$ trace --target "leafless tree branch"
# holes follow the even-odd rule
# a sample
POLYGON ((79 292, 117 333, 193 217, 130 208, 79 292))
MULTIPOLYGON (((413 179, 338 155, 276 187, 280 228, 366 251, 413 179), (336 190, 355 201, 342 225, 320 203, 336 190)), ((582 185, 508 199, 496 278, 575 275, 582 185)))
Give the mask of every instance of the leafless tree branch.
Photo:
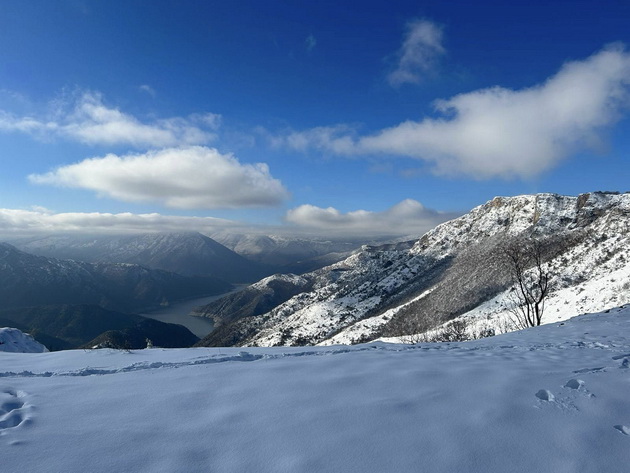
POLYGON ((545 252, 544 243, 539 239, 529 238, 509 244, 503 248, 506 263, 509 269, 512 282, 509 298, 508 309, 511 313, 518 328, 526 328, 540 325, 544 313, 545 303, 550 287, 551 274, 544 260, 545 252))

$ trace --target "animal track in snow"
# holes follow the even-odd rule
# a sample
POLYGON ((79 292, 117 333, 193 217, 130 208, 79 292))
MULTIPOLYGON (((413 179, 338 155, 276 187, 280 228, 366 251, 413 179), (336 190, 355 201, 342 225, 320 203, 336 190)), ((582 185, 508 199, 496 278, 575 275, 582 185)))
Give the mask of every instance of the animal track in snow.
POLYGON ((16 427, 28 420, 26 413, 29 407, 25 402, 26 392, 8 389, 0 392, 0 434, 4 430, 16 427))
POLYGON ((578 390, 584 386, 584 381, 579 379, 570 379, 564 386, 564 387, 576 390, 578 390))

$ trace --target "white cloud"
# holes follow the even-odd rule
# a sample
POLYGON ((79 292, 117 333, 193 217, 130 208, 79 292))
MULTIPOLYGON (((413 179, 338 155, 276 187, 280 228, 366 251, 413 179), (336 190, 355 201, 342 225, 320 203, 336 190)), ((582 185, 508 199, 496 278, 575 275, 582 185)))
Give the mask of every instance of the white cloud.
POLYGON ((139 90, 146 93, 152 97, 154 97, 156 96, 156 92, 154 88, 149 85, 145 84, 139 86, 139 90))
POLYGON ((410 235, 418 236, 433 228, 443 222, 459 216, 459 214, 449 213, 442 213, 426 208, 420 203, 411 199, 407 199, 382 212, 360 210, 344 213, 332 207, 323 208, 307 204, 288 211, 285 217, 286 222, 320 233, 329 234, 335 236, 362 236, 373 237, 387 235, 397 236, 410 235))
POLYGON ((494 87, 461 94, 448 99, 436 101, 436 111, 442 114, 442 118, 426 118, 420 121, 407 121, 369 136, 357 137, 351 131, 345 132, 342 126, 320 128, 288 134, 282 144, 301 150, 312 148, 348 155, 367 154, 380 154, 409 157, 427 162, 436 175, 464 175, 479 179, 520 177, 529 178, 552 168, 573 152, 595 147, 601 142, 601 133, 621 118, 630 104, 630 56, 621 45, 617 44, 605 48, 585 60, 566 63, 559 72, 541 84, 521 90, 494 87))
POLYGON ((239 224, 231 221, 209 217, 190 217, 161 215, 156 213, 146 214, 118 213, 54 213, 39 207, 32 210, 8 209, 0 209, 0 235, 5 238, 10 237, 29 236, 41 234, 70 233, 116 234, 173 231, 197 231, 209 233, 233 227, 237 229, 239 224))
POLYGON ((353 138, 355 134, 353 128, 347 125, 340 124, 335 126, 326 126, 313 128, 305 131, 291 131, 283 136, 268 136, 273 147, 278 147, 285 146, 298 151, 305 152, 313 148, 322 151, 327 151, 339 154, 353 154, 357 148, 353 138))
POLYGON ((332 208, 324 209, 309 205, 303 205, 289 211, 285 218, 288 225, 252 225, 230 220, 208 217, 165 215, 157 213, 141 214, 130 213, 72 212, 55 212, 39 206, 27 210, 0 208, 0 240, 41 235, 70 234, 94 235, 99 234, 137 234, 141 233, 195 231, 210 235, 220 232, 230 234, 253 234, 295 236, 317 236, 329 238, 359 239, 389 236, 419 236, 442 222, 460 216, 456 214, 441 213, 426 208, 416 201, 408 199, 383 212, 373 212, 361 210, 344 214, 332 208))
POLYGON ((105 105, 101 94, 93 92, 83 92, 73 97, 70 101, 64 100, 57 101, 54 112, 48 117, 19 117, 0 110, 0 131, 13 132, 22 132, 39 136, 59 136, 91 145, 128 145, 139 148, 151 148, 186 145, 206 144, 216 139, 216 130, 220 122, 220 116, 215 114, 196 114, 185 117, 159 119, 144 123, 137 118, 118 109, 105 105))
POLYGON ((29 176, 30 181, 37 184, 48 184, 64 187, 81 188, 95 191, 100 195, 128 202, 161 202, 172 208, 223 208, 275 206, 288 197, 288 193, 279 180, 272 178, 266 163, 242 164, 231 154, 220 154, 215 148, 197 147, 171 148, 139 154, 120 156, 113 154, 84 160, 78 163, 61 167, 49 173, 29 176))
POLYGON ((434 23, 425 19, 416 19, 407 24, 405 37, 398 55, 398 61, 396 69, 388 75, 388 81, 393 86, 399 86, 406 83, 419 83, 422 78, 435 67, 436 59, 444 54, 445 50, 442 44, 443 35, 442 28, 438 26, 434 23))
POLYGON ((317 41, 313 34, 311 34, 306 38, 305 43, 305 45, 308 52, 312 51, 315 47, 317 45, 317 41))

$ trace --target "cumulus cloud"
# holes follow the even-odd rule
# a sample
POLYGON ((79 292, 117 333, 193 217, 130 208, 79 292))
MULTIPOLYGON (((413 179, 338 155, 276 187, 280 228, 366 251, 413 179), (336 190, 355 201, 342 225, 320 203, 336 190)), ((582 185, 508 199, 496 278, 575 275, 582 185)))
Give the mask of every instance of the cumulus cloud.
POLYGON ((104 104, 102 95, 95 92, 83 92, 68 99, 56 101, 53 112, 47 117, 16 116, 4 111, 0 111, 0 131, 11 132, 21 132, 43 137, 58 136, 92 145, 127 145, 139 148, 151 148, 184 145, 206 144, 217 138, 215 132, 220 122, 220 116, 215 114, 196 114, 185 117, 176 117, 143 122, 137 118, 118 109, 104 104))
POLYGON ((110 234, 179 231, 183 229, 208 233, 238 227, 237 223, 232 221, 209 217, 191 217, 162 215, 157 213, 145 214, 121 213, 55 213, 39 207, 31 210, 11 209, 0 209, 0 235, 4 237, 16 237, 43 234, 66 233, 79 233, 110 234))
POLYGON ((171 208, 228 208, 273 206, 288 198, 288 193, 279 180, 272 178, 266 163, 242 164, 232 154, 222 154, 211 148, 197 146, 182 148, 171 148, 139 154, 120 156, 114 154, 88 159, 75 164, 64 166, 45 174, 30 175, 29 180, 34 183, 93 190, 100 195, 128 202, 160 202, 171 208))
POLYGON ((421 203, 411 199, 407 199, 382 212, 360 210, 344 213, 332 207, 324 208, 306 204, 288 211, 285 217, 286 222, 317 232, 338 236, 365 236, 372 237, 388 235, 397 236, 410 235, 419 236, 439 224, 460 215, 453 213, 443 213, 424 207, 421 203))
POLYGON ((494 87, 461 94, 446 100, 437 101, 435 107, 441 118, 426 118, 420 121, 407 121, 369 136, 357 137, 339 127, 320 128, 289 134, 284 140, 285 145, 298 149, 316 148, 347 155, 368 154, 381 154, 414 158, 428 163, 433 173, 440 175, 463 175, 481 179, 496 178, 530 178, 552 168, 573 152, 596 147, 601 143, 601 133, 621 118, 630 104, 630 55, 620 43, 605 48, 585 60, 568 62, 558 72, 543 83, 521 90, 494 87))
POLYGON ((427 19, 416 19, 407 24, 404 41, 398 53, 398 60, 396 69, 391 72, 387 78, 390 84, 396 87, 406 83, 418 84, 423 77, 434 68, 438 58, 446 52, 442 44, 443 36, 442 28, 427 19))

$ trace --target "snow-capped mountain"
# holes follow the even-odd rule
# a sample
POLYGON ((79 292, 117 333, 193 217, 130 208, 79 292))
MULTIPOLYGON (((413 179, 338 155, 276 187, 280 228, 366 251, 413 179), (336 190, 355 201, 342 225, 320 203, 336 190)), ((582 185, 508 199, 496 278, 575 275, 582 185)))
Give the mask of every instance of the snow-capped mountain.
MULTIPOLYGON (((475 324, 495 324, 506 316, 506 293, 511 283, 501 250, 506 244, 531 235, 544 243, 546 263, 552 275, 552 289, 547 301, 544 322, 563 319, 578 311, 596 311, 630 302, 630 193, 623 194, 595 192, 574 197, 551 194, 526 195, 508 198, 498 197, 459 218, 440 225, 417 241, 377 247, 366 246, 345 260, 304 276, 312 282, 312 289, 295 296, 267 313, 243 319, 223 328, 222 338, 230 337, 241 345, 286 345, 354 343, 384 336, 396 336, 427 331, 457 317, 472 317, 475 324)), ((211 346, 216 343, 212 333, 200 343, 211 346)))
POLYGON ((304 273, 335 263, 347 257, 354 250, 360 247, 367 240, 361 241, 329 240, 295 236, 244 234, 238 234, 224 231, 211 234, 212 238, 241 255, 251 260, 281 268, 286 272, 304 273))
POLYGON ((223 293, 231 287, 228 283, 213 277, 187 277, 166 271, 149 269, 135 264, 97 263, 89 263, 36 256, 21 251, 7 243, 0 243, 0 293, 1 309, 57 304, 95 304, 108 308, 129 312, 167 304, 176 300, 196 296, 223 293))
POLYGON ((63 259, 71 259, 88 262, 127 263, 137 264, 154 269, 159 269, 186 275, 214 276, 230 282, 252 282, 272 273, 272 269, 246 259, 212 239, 197 232, 185 232, 181 233, 155 233, 138 235, 114 236, 53 236, 22 239, 11 243, 23 251, 38 255, 63 259))

